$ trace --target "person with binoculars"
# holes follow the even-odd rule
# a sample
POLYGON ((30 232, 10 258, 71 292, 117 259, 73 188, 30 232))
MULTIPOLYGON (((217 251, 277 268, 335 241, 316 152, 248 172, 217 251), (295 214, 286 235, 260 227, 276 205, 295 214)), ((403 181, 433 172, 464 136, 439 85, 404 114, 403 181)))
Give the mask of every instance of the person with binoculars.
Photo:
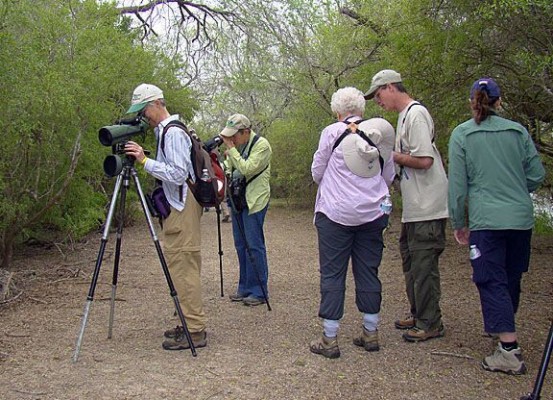
POLYGON ((251 122, 247 117, 241 114, 234 114, 227 120, 225 128, 221 131, 220 136, 227 148, 225 164, 231 177, 230 190, 229 194, 232 212, 232 221, 234 241, 239 263, 239 279, 237 291, 229 296, 232 301, 241 302, 245 305, 254 306, 267 303, 268 299, 268 266, 263 226, 268 207, 270 196, 270 165, 272 150, 268 140, 256 134, 251 128, 251 122))

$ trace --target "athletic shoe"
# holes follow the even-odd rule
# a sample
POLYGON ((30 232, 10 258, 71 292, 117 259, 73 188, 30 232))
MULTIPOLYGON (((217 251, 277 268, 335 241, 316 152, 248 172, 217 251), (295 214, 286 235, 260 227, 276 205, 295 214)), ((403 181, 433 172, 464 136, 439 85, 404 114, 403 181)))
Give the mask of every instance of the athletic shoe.
POLYGON ((239 293, 237 293, 229 295, 229 299, 233 302, 242 302, 245 297, 245 296, 239 293))
POLYGON ((331 338, 326 337, 324 334, 319 338, 311 342, 310 345, 310 351, 313 353, 323 355, 324 357, 332 359, 340 357, 340 351, 338 345, 337 337, 331 338))
POLYGON ((242 303, 247 306, 256 306, 261 305, 266 303, 266 300, 262 298, 258 298, 253 296, 249 296, 242 299, 242 303))
POLYGON ((525 365, 520 347, 509 351, 504 349, 500 342, 497 348, 493 354, 484 358, 482 362, 482 367, 486 370, 494 372, 501 372, 513 375, 521 375, 526 373, 527 369, 525 365))
POLYGON ((378 331, 369 331, 362 327, 362 332, 360 336, 353 339, 353 344, 357 346, 364 347, 365 350, 371 352, 379 350, 378 331))
POLYGON ((439 329, 426 331, 421 329, 417 327, 412 328, 402 335, 405 340, 409 342, 418 342, 425 341, 431 339, 443 337, 445 334, 445 329, 442 324, 439 329))

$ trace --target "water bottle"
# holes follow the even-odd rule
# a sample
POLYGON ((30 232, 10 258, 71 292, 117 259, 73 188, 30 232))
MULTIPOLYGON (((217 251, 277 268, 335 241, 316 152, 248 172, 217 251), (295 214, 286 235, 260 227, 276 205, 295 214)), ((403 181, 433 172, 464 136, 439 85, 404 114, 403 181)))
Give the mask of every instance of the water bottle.
POLYGON ((470 245, 469 257, 471 261, 479 258, 481 256, 481 252, 480 251, 476 245, 470 245))
POLYGON ((210 182, 211 180, 208 170, 205 168, 204 168, 200 177, 200 181, 201 180, 205 182, 210 182))
POLYGON ((381 204, 380 203, 380 208, 383 213, 388 215, 391 213, 392 209, 392 204, 391 197, 388 193, 384 198, 381 204))

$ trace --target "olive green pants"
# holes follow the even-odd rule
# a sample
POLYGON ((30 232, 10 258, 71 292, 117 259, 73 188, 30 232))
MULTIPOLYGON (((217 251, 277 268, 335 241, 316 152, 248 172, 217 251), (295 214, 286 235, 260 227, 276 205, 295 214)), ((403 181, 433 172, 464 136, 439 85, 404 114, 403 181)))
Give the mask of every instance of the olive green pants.
POLYGON ((442 323, 441 316, 441 311, 439 303, 441 294, 439 269, 438 264, 439 258, 445 247, 445 237, 446 219, 437 220, 403 223, 400 236, 400 247, 407 294, 410 305, 411 314, 415 317, 417 327, 426 331, 439 329, 442 323))

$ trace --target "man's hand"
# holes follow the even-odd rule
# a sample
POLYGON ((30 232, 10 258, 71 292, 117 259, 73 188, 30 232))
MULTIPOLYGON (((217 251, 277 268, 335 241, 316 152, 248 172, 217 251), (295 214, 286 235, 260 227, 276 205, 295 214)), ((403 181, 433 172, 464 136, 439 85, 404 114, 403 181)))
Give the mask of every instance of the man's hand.
POLYGON ((235 145, 231 137, 220 136, 227 148, 230 149, 235 147, 235 145))
POLYGON ((469 243, 470 231, 465 227, 463 228, 454 230, 454 236, 458 244, 464 245, 468 245, 469 243))
POLYGON ((142 163, 146 156, 145 157, 144 151, 142 147, 136 143, 132 141, 128 141, 125 146, 125 154, 131 156, 132 156, 140 163, 142 163))

